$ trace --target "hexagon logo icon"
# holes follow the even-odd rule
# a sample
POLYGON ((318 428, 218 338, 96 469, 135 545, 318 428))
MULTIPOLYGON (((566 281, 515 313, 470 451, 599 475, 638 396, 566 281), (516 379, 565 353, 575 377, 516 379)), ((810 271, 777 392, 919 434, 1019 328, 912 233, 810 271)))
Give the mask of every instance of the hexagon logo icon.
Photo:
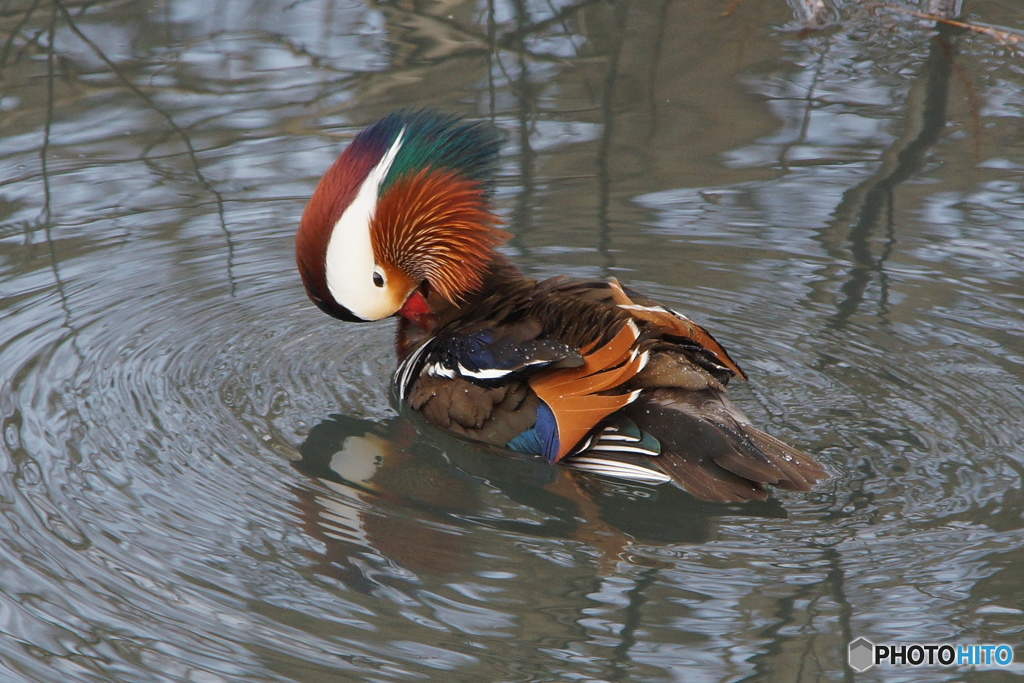
POLYGON ((849 644, 848 659, 850 666, 857 671, 861 672, 865 671, 874 665, 874 644, 861 636, 849 644))

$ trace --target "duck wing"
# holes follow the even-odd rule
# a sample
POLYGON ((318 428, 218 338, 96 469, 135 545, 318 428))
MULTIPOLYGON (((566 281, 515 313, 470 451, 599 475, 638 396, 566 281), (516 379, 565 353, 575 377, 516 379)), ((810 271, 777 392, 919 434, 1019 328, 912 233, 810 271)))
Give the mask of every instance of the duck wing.
POLYGON ((397 367, 395 379, 399 397, 430 422, 466 437, 505 448, 521 433, 535 428, 540 420, 547 422, 549 416, 527 383, 530 377, 546 369, 561 369, 581 366, 585 359, 575 348, 543 333, 543 325, 533 317, 521 317, 513 321, 462 320, 444 327, 436 334, 413 348, 397 367))
POLYGON ((404 359, 396 374, 400 396, 429 421, 467 437, 592 472, 648 483, 673 482, 701 499, 731 503, 767 497, 766 485, 804 491, 828 475, 810 457, 753 427, 725 395, 725 385, 733 376, 746 377, 724 348, 706 330, 680 314, 621 287, 616 281, 550 279, 513 295, 492 296, 416 348, 404 359))
POLYGON ((829 475, 809 456, 758 429, 727 399, 725 386, 732 377, 747 377, 725 349, 704 329, 681 314, 626 289, 613 280, 608 283, 608 299, 632 317, 642 331, 636 346, 648 356, 647 364, 621 388, 640 394, 611 420, 602 423, 565 464, 582 469, 639 481, 672 481, 697 497, 708 501, 733 502, 767 498, 766 485, 804 492, 829 475))

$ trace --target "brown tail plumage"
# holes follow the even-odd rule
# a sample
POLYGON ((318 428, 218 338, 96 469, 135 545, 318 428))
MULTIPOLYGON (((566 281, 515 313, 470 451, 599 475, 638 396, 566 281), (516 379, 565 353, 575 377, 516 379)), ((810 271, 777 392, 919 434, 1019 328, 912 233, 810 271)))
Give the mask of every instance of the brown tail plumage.
POLYGON ((653 458, 653 462, 678 485, 695 496, 709 501, 734 502, 765 499, 768 494, 765 487, 771 485, 790 490, 805 491, 828 476, 825 470, 804 453, 757 429, 718 391, 688 392, 672 389, 658 389, 646 393, 626 411, 641 429, 656 437, 661 444, 661 454, 653 458))

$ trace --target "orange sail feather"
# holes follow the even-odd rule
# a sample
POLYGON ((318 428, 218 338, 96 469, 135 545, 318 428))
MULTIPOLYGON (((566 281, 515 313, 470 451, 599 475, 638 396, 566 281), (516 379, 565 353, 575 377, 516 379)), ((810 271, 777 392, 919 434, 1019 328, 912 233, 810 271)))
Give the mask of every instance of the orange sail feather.
POLYGON ((633 347, 640 335, 635 323, 628 321, 616 335, 605 345, 584 355, 584 364, 579 367, 559 370, 531 378, 528 383, 538 397, 546 403, 554 415, 558 429, 559 445, 556 461, 564 457, 604 418, 627 405, 635 399, 638 392, 615 394, 598 393, 620 386, 638 373, 646 363, 646 355, 636 353, 633 347))

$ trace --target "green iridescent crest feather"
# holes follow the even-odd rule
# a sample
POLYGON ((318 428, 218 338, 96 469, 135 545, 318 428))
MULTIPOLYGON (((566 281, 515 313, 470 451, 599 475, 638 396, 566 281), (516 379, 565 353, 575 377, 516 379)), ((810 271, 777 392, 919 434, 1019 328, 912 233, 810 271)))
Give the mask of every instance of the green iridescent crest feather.
POLYGON ((402 110, 389 115, 363 132, 353 141, 354 145, 384 150, 404 131, 402 144, 389 172, 380 187, 380 194, 385 193, 400 177, 428 168, 448 170, 477 182, 486 190, 490 190, 500 144, 496 130, 487 125, 463 121, 457 117, 427 110, 402 110))

